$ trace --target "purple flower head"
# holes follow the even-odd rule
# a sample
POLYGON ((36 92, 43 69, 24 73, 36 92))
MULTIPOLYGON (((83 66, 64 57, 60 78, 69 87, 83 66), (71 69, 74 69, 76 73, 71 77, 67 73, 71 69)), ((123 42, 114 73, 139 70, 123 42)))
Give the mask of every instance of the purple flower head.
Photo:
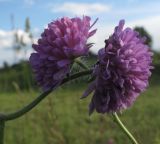
POLYGON ((140 38, 139 34, 135 31, 130 28, 123 29, 124 24, 124 20, 120 20, 119 24, 115 29, 114 33, 110 36, 108 40, 105 40, 105 48, 100 49, 98 55, 98 62, 94 68, 93 75, 97 78, 93 81, 85 92, 82 98, 88 96, 93 90, 94 92, 91 102, 89 106, 89 113, 91 114, 95 108, 97 112, 102 113, 108 113, 113 112, 120 111, 127 108, 132 105, 135 100, 139 95, 142 92, 147 88, 148 84, 148 80, 151 75, 150 69, 152 69, 151 62, 152 64, 152 57, 151 59, 152 54, 149 50, 148 46, 144 44, 145 40, 144 38, 140 38))
POLYGON ((82 19, 78 18, 79 17, 69 19, 71 18, 66 17, 59 19, 48 24, 48 26, 41 35, 41 37, 38 41, 38 44, 33 44, 33 47, 36 52, 31 54, 30 58, 30 62, 33 70, 35 74, 38 84, 45 90, 49 89, 56 86, 61 83, 61 82, 69 71, 70 71, 70 67, 74 59, 81 56, 87 55, 89 48, 93 45, 91 44, 87 44, 87 42, 88 38, 95 34, 96 30, 90 31, 91 27, 95 24, 96 20, 91 26, 90 21, 91 21, 90 17, 86 16, 85 15, 82 19))

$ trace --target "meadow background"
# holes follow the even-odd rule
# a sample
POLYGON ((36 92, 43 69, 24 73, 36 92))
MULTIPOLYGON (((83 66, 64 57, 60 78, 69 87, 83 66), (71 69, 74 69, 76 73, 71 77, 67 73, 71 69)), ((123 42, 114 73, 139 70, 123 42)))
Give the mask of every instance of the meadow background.
MULTIPOLYGON (((147 42, 154 53, 153 62, 154 68, 153 73, 150 79, 150 85, 147 91, 145 92, 138 98, 133 106, 119 115, 124 123, 131 132, 136 137, 140 144, 160 144, 160 59, 160 46, 158 30, 160 22, 159 8, 160 4, 159 2, 155 0, 154 2, 133 0, 124 0, 124 2, 114 1, 102 1, 101 3, 95 0, 90 3, 90 1, 79 1, 75 2, 71 1, 61 1, 59 2, 46 0, 46 9, 42 8, 44 2, 40 0, 24 0, 23 2, 18 0, 0 0, 0 19, 2 20, 0 23, 0 105, 0 112, 14 112, 30 102, 41 93, 41 89, 37 86, 30 66, 28 62, 28 57, 33 50, 30 45, 37 40, 47 23, 53 19, 64 15, 71 16, 87 14, 92 16, 94 18, 99 16, 99 21, 105 21, 106 25, 102 24, 101 22, 97 24, 100 32, 92 40, 96 43, 87 58, 88 60, 87 65, 92 66, 96 61, 96 52, 103 44, 104 39, 113 32, 114 26, 118 23, 119 19, 124 18, 129 21, 126 25, 130 27, 130 25, 142 35, 147 37, 147 42), (44 11, 49 8, 52 10, 52 14, 44 11), (102 33, 104 26, 105 28, 106 34, 102 33), (57 5, 58 9, 54 9, 57 5), (122 10, 126 7, 126 11, 122 10), (40 13, 41 9, 44 13, 40 13)), ((111 115, 103 115, 95 113, 91 116, 88 115, 88 106, 91 96, 84 100, 80 100, 81 95, 87 86, 87 77, 67 83, 53 92, 35 108, 30 112, 18 119, 6 123, 5 134, 5 144, 129 144, 130 142, 126 136, 114 122, 111 115)), ((75 65, 73 72, 81 69, 75 65)), ((82 59, 86 62, 86 58, 82 59)))

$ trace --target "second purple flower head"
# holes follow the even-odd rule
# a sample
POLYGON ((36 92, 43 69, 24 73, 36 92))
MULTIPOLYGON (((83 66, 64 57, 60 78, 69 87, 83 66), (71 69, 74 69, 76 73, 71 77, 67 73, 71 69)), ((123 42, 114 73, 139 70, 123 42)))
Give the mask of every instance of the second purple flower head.
POLYGON ((124 25, 124 20, 121 20, 118 25, 115 29, 114 33, 108 38, 110 39, 105 40, 105 47, 99 50, 98 57, 98 62, 95 67, 93 73, 95 80, 91 83, 89 87, 85 92, 83 96, 84 97, 88 96, 93 90, 94 92, 91 102, 89 106, 89 112, 90 114, 95 110, 100 113, 107 113, 120 111, 127 108, 132 105, 141 92, 142 92, 147 88, 148 84, 148 80, 151 74, 150 69, 152 69, 151 62, 152 64, 152 57, 151 59, 152 54, 150 51, 148 46, 144 43, 145 39, 140 37, 138 33, 130 28, 123 29, 124 25))

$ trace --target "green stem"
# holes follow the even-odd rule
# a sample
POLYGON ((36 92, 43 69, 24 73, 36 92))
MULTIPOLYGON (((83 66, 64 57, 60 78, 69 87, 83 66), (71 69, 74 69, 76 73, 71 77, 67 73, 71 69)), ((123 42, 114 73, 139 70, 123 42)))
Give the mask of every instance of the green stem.
MULTIPOLYGON (((13 113, 7 114, 5 114, 1 115, 0 120, 7 121, 15 119, 20 117, 23 116, 23 115, 31 110, 38 104, 49 94, 54 90, 52 89, 49 90, 44 92, 40 95, 34 100, 32 102, 21 109, 13 113)), ((61 85, 69 81, 85 75, 91 74, 92 72, 92 70, 87 70, 85 71, 79 72, 72 75, 66 78, 62 81, 61 85)))
POLYGON ((130 133, 121 121, 119 117, 116 112, 114 114, 113 112, 113 116, 115 120, 115 121, 120 127, 128 137, 131 141, 133 144, 138 144, 138 143, 131 133, 130 133))
POLYGON ((84 69, 87 70, 89 70, 88 66, 83 63, 79 58, 78 58, 74 60, 76 63, 84 69))
POLYGON ((4 133, 5 121, 1 120, 0 121, 0 144, 4 144, 4 133))

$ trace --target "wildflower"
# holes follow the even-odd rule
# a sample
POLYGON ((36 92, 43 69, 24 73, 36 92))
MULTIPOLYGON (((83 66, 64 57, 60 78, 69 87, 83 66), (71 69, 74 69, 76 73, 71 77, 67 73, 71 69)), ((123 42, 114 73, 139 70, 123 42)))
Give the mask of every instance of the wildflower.
POLYGON ((142 91, 143 92, 147 87, 148 85, 148 80, 151 75, 150 69, 152 69, 151 62, 152 64, 152 57, 151 59, 152 54, 149 50, 148 46, 144 44, 145 39, 140 37, 138 33, 130 28, 123 29, 124 25, 124 20, 120 20, 119 25, 115 29, 114 33, 110 36, 108 40, 105 40, 105 48, 100 49, 98 55, 98 62, 95 67, 93 73, 95 79, 90 85, 82 97, 87 97, 93 90, 94 92, 91 102, 89 106, 89 113, 91 114, 95 108, 98 113, 108 113, 120 111, 129 107, 130 107, 142 91))
POLYGON ((81 56, 87 55, 89 48, 93 45, 91 44, 87 44, 87 42, 88 38, 95 34, 96 30, 90 31, 91 27, 95 24, 96 20, 91 26, 90 23, 90 17, 86 16, 85 15, 82 19, 78 18, 78 17, 69 19, 71 18, 66 17, 59 19, 48 24, 48 26, 41 35, 41 37, 38 41, 38 44, 33 44, 33 47, 36 52, 31 54, 30 58, 30 62, 33 70, 35 74, 38 84, 45 90, 52 88, 60 84, 69 71, 74 59, 81 56))

